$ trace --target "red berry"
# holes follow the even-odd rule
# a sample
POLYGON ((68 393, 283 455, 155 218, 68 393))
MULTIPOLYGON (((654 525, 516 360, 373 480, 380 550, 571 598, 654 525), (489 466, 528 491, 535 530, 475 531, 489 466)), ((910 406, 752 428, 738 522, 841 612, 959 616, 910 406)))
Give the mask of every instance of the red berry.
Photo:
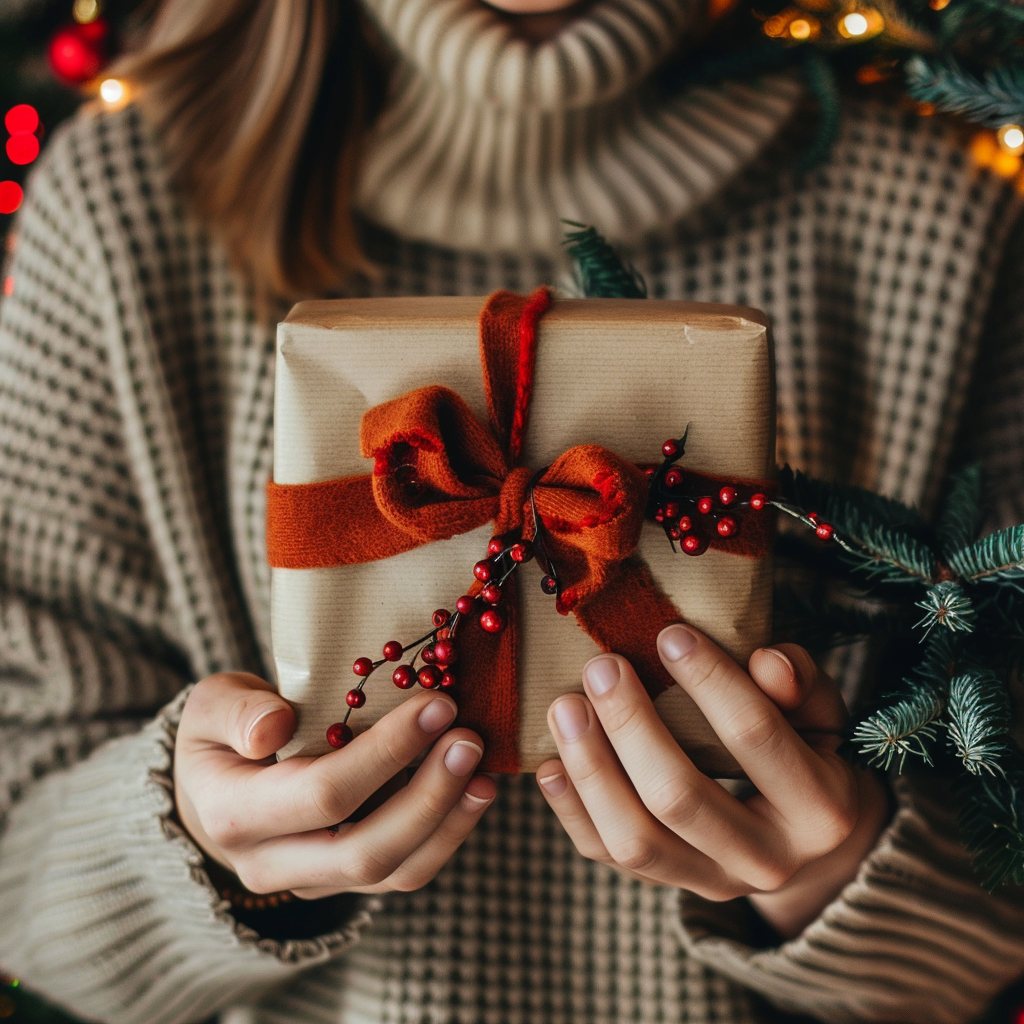
POLYGON ((353 736, 352 730, 347 724, 339 722, 333 724, 327 729, 326 736, 327 741, 332 748, 339 749, 343 747, 352 740, 353 736))
POLYGON ((485 586, 481 592, 481 596, 484 601, 491 605, 496 605, 501 601, 502 597, 501 587, 494 583, 490 583, 485 586))
POLYGON ((696 536, 691 534, 682 540, 682 547, 685 552, 689 554, 699 554, 701 547, 701 540, 696 536))
POLYGON ((679 517, 680 509, 678 503, 674 502, 670 502, 665 506, 664 511, 665 517, 671 520, 677 519, 679 517))
POLYGON ((441 670, 434 665, 426 665, 419 670, 417 678, 421 686, 427 689, 435 688, 440 682, 442 675, 441 670))
POLYGON ((399 689, 408 689, 413 685, 416 679, 416 670, 410 665, 406 664, 398 667, 394 670, 392 677, 393 682, 399 689))
POLYGON ((512 560, 518 563, 522 563, 530 561, 533 557, 533 547, 531 543, 526 541, 520 541, 512 546, 510 553, 512 560))
POLYGON ((501 538, 496 536, 491 538, 488 544, 488 553, 493 556, 499 554, 506 549, 504 542, 501 538))
POLYGON ((360 689, 354 689, 349 691, 346 697, 346 703, 353 708, 360 708, 365 704, 366 698, 364 691, 360 689))
POLYGON ((653 476, 656 471, 656 467, 653 466, 649 466, 644 469, 644 473, 647 478, 653 476))
POLYGON ((686 532, 692 529, 692 522, 688 516, 684 516, 680 518, 678 525, 681 532, 686 532))
POLYGON ((655 522, 660 523, 664 521, 664 511, 660 509, 655 513, 654 518, 655 522))
POLYGON ((450 618, 450 613, 447 609, 439 608, 432 613, 432 624, 436 627, 440 628, 446 625, 450 618))
POLYGON ((403 652, 403 646, 399 641, 393 640, 385 644, 382 651, 384 659, 392 662, 401 660, 403 652))
POLYGON ((679 486, 682 482, 683 477, 681 471, 677 468, 674 467, 665 474, 664 483, 669 488, 674 488, 679 486))
POLYGON ((457 680, 456 674, 449 669, 443 672, 440 681, 440 686, 443 688, 449 688, 455 684, 457 680))
POLYGON ((440 640, 434 646, 435 657, 437 662, 444 665, 448 665, 457 660, 458 655, 455 645, 449 640, 440 640))
POLYGON ((823 541, 829 540, 833 534, 833 527, 827 523, 819 523, 816 528, 816 536, 823 541))
POLYGON ((819 520, 819 515, 816 511, 807 513, 807 518, 813 523, 814 523, 816 526, 819 520))
POLYGON ((673 540, 679 540, 681 533, 681 529, 677 526, 671 526, 667 532, 669 537, 673 540))
POLYGON ((541 581, 541 587, 544 593, 548 595, 553 595, 557 593, 558 587, 557 579, 550 575, 545 575, 541 581))
POLYGON ((766 504, 768 499, 765 494, 759 492, 752 495, 749 501, 750 507, 756 510, 762 509, 766 504))
POLYGON ((679 450, 677 442, 673 439, 669 439, 664 442, 661 449, 665 458, 670 459, 676 457, 679 450))
POLYGON ((706 496, 700 498, 697 503, 698 510, 703 514, 707 514, 711 512, 713 506, 712 499, 706 496))
POLYGON ((479 581, 486 582, 492 577, 493 566, 490 560, 481 560, 476 563, 473 570, 474 575, 479 581))
POLYGON ((476 602, 474 597, 467 595, 460 596, 456 603, 456 608, 459 613, 463 615, 467 615, 473 612, 476 602))
POLYGON ((479 618, 479 624, 486 632, 497 634, 503 629, 505 624, 504 617, 497 609, 491 608, 482 612, 479 618))
POLYGON ((428 664, 433 664, 437 659, 434 645, 425 645, 420 652, 420 656, 423 661, 428 664))
POLYGON ((353 672, 358 676, 365 677, 369 675, 373 669, 373 663, 368 657, 360 657, 353 663, 353 672))
POLYGON ((723 537, 728 537, 734 535, 736 528, 736 524, 735 520, 729 517, 723 517, 717 524, 717 532, 723 537))
POLYGON ((722 505, 727 506, 731 505, 735 500, 737 496, 735 488, 728 486, 723 486, 719 492, 719 499, 722 505))

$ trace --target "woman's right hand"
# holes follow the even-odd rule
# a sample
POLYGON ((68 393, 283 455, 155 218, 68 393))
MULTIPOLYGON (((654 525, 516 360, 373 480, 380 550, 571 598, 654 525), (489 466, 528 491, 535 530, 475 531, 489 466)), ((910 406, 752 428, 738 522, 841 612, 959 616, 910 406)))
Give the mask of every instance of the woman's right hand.
POLYGON ((180 821, 208 856, 234 872, 245 887, 258 894, 290 889, 299 898, 314 899, 345 892, 375 893, 416 890, 430 881, 465 839, 497 792, 494 780, 473 773, 484 751, 479 735, 463 727, 445 733, 454 720, 457 706, 449 696, 428 691, 411 697, 343 748, 318 757, 296 757, 277 763, 272 755, 293 737, 295 711, 267 682, 247 673, 220 673, 198 682, 186 701, 176 739, 174 765, 176 802, 180 821), (368 800, 397 781, 411 761, 433 743, 433 747, 410 779, 358 822, 345 822, 368 800), (345 821, 334 835, 327 828, 345 821))

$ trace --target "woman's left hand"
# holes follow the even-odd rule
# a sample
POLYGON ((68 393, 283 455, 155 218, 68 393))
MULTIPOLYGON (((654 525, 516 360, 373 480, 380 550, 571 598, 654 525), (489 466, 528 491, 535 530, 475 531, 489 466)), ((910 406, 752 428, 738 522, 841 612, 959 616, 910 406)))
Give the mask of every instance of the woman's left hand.
POLYGON ((742 802, 696 768, 668 732, 628 661, 616 655, 601 655, 584 666, 586 696, 574 694, 559 698, 549 710, 549 723, 562 759, 545 762, 536 772, 542 791, 582 855, 615 867, 643 881, 683 888, 716 902, 747 895, 764 918, 785 938, 799 933, 853 877, 889 817, 887 788, 875 773, 855 768, 835 752, 847 713, 835 682, 821 672, 805 649, 788 643, 754 652, 747 672, 695 628, 680 625, 667 627, 658 638, 659 655, 670 674, 687 691, 759 792, 742 802))

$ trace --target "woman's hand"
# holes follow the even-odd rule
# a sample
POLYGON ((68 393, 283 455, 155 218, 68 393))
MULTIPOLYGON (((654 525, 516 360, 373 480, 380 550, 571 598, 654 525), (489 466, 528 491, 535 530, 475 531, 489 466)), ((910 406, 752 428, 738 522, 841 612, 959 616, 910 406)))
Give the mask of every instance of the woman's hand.
POLYGON ((271 756, 294 735, 294 710, 267 682, 245 673, 223 673, 202 680, 187 698, 176 740, 174 774, 179 819, 206 854, 235 873, 246 888, 258 894, 289 889, 301 898, 312 899, 344 892, 374 893, 418 889, 431 880, 467 836, 497 792, 493 779, 472 774, 483 753, 482 741, 474 732, 460 728, 445 734, 457 711, 450 697, 427 692, 410 698, 343 748, 319 757, 296 757, 277 763, 271 756), (334 836, 326 828, 346 820, 375 795, 383 802, 357 822, 343 824, 334 836), (433 743, 432 748, 407 785, 400 785, 406 766, 433 743))
POLYGON ((644 881, 687 889, 713 901, 748 896, 762 915, 783 936, 797 935, 854 876, 860 862, 874 844, 888 817, 888 795, 877 775, 854 768, 835 752, 847 713, 834 681, 819 671, 805 649, 787 644, 754 652, 747 672, 695 628, 671 625, 658 636, 659 653, 669 673, 688 692, 759 792, 743 803, 696 769, 672 738, 628 662, 612 654, 592 659, 583 670, 587 695, 566 695, 551 705, 549 723, 562 759, 544 764, 536 773, 543 792, 582 855, 615 866, 644 881))

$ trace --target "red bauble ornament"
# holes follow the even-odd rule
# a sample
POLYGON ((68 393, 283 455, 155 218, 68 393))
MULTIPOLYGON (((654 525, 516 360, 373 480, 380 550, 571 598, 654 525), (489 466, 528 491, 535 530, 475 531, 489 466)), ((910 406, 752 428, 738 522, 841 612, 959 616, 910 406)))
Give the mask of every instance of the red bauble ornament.
POLYGON ((830 524, 822 522, 817 525, 815 532, 817 537, 825 542, 832 537, 834 531, 832 526, 830 524))
POLYGON ((544 593, 548 595, 553 595, 557 593, 558 587, 557 579, 550 575, 545 575, 541 581, 541 587, 544 593))
POLYGON ((749 503, 751 508, 758 510, 764 508, 768 500, 765 494, 758 492, 751 496, 749 503))
POLYGON ((474 575, 479 581, 486 582, 491 578, 493 570, 493 563, 489 560, 481 560, 476 563, 473 570, 474 575))
POLYGON ((702 545, 700 540, 697 536, 690 534, 683 539, 682 544, 683 550, 688 554, 696 554, 700 553, 702 545))
POLYGON ((665 474, 664 481, 665 485, 669 488, 674 488, 679 486, 682 482, 682 472, 677 468, 674 467, 665 474))
POLYGON ((439 640, 434 646, 435 658, 437 662, 444 665, 448 665, 457 660, 458 655, 455 645, 449 640, 439 640))
POLYGON ((717 532, 723 537, 730 537, 736 532, 736 521, 729 517, 723 517, 717 524, 717 532))
POLYGON ((469 615, 474 609, 476 602, 472 596, 466 595, 459 597, 456 603, 456 610, 462 615, 469 615))
POLYGON ((404 652, 402 643, 393 639, 385 644, 382 651, 385 660, 393 662, 400 660, 404 652))
POLYGON ((407 689, 411 687, 416 680, 416 670, 410 665, 402 665, 394 670, 392 677, 393 682, 399 689, 407 689))
POLYGON ((479 618, 479 624, 485 631, 495 634, 499 633, 505 626, 505 621, 503 616, 497 609, 491 608, 482 612, 479 618))
POLYGON ((670 459, 675 458, 678 454, 679 450, 677 442, 673 439, 669 439, 664 442, 661 449, 663 454, 666 459, 670 459))
POLYGON ((366 697, 364 692, 360 689, 354 689, 349 691, 346 697, 346 702, 350 708, 360 708, 366 703, 366 697))
POLYGON ((440 681, 440 686, 443 688, 451 688, 457 681, 457 676, 449 669, 443 672, 440 681))
POLYGON ((439 608, 432 613, 432 624, 438 628, 445 626, 448 622, 450 617, 450 613, 447 609, 439 608))
POLYGON ((713 505, 712 498, 705 496, 699 499, 697 503, 698 510, 703 514, 707 514, 711 512, 713 505))
POLYGON ((485 586, 481 592, 481 598, 490 605, 496 605, 501 601, 502 597, 501 588, 496 584, 490 583, 485 586))
POLYGON ((79 85, 97 76, 106 62, 106 44, 108 33, 108 24, 104 19, 98 18, 87 25, 68 25, 58 30, 51 39, 48 48, 48 58, 50 66, 57 78, 66 84, 79 85))
POLYGON ((723 486, 719 492, 719 500, 723 506, 730 506, 735 500, 737 496, 735 488, 728 486, 723 486))
POLYGON ((505 548, 504 541, 499 537, 494 537, 489 541, 488 548, 488 553, 493 556, 501 553, 505 548))
POLYGON ((373 669, 373 664, 370 658, 364 657, 360 657, 353 663, 353 671, 357 676, 364 677, 368 676, 373 669))
POLYGON ((429 689, 434 688, 439 685, 442 677, 442 672, 434 665, 426 665, 419 670, 417 677, 420 685, 424 688, 429 689))
POLYGON ((352 740, 353 736, 352 730, 347 724, 339 722, 333 724, 327 729, 326 736, 327 741, 332 748, 339 749, 343 747, 352 740))
POLYGON ((513 545, 510 551, 510 556, 512 560, 518 563, 524 563, 530 561, 533 557, 533 547, 531 543, 527 541, 520 541, 513 545))

